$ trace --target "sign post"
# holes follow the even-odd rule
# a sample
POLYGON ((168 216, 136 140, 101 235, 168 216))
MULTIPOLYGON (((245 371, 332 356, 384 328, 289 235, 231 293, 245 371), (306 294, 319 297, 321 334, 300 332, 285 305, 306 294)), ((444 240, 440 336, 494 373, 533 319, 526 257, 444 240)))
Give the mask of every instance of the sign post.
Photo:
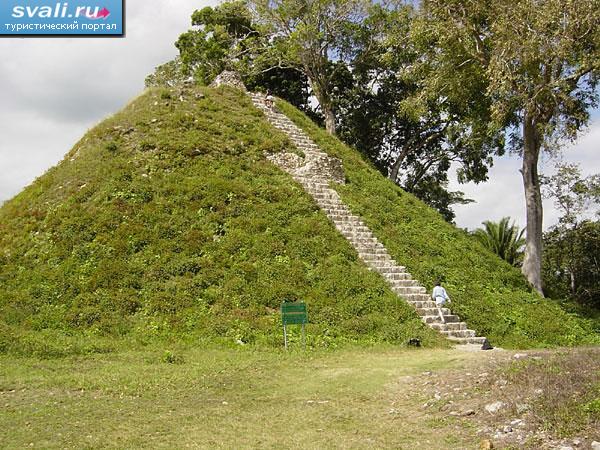
POLYGON ((281 305, 281 311, 283 327, 285 348, 288 349, 287 329, 287 325, 296 324, 300 324, 302 327, 302 340, 304 348, 306 348, 305 329, 305 325, 308 321, 306 305, 304 302, 284 302, 281 305))

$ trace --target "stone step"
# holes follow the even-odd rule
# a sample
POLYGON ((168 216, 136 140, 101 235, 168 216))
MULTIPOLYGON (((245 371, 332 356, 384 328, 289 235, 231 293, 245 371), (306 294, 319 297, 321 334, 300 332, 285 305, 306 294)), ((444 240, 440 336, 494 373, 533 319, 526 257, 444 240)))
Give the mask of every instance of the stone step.
MULTIPOLYGON (((299 138, 310 140, 309 136, 303 131, 298 129, 288 129, 286 134, 290 137, 294 137, 299 138)), ((281 123, 282 127, 283 126, 285 124, 281 123)))
POLYGON ((349 211, 343 211, 338 208, 334 211, 333 211, 329 208, 323 208, 329 217, 334 218, 331 220, 341 219, 339 220, 349 219, 353 219, 358 220, 359 216, 353 214, 349 211))
POLYGON ((389 255, 385 254, 378 254, 364 253, 359 251, 358 253, 360 258, 368 262, 378 261, 379 262, 386 262, 390 264, 391 265, 393 265, 394 261, 393 260, 389 255))
POLYGON ((358 234, 354 232, 343 231, 338 229, 343 236, 354 246, 355 242, 360 241, 360 240, 365 241, 373 239, 376 239, 373 235, 368 232, 361 232, 358 234))
POLYGON ((375 239, 373 235, 369 232, 357 232, 345 230, 341 230, 338 226, 337 228, 339 232, 347 239, 351 241, 355 239, 365 239, 363 240, 371 239, 375 239))
POLYGON ((329 186, 330 180, 326 180, 321 178, 311 177, 303 177, 297 176, 296 179, 302 183, 306 184, 311 193, 317 194, 328 193, 338 193, 329 186))
POLYGON ((296 127, 294 123, 290 121, 283 121, 279 119, 281 118, 275 117, 271 117, 271 122, 274 126, 274 127, 283 132, 286 134, 292 132, 298 132, 300 131, 298 127, 296 127))
POLYGON ((355 248, 357 251, 372 254, 383 254, 388 255, 387 251, 384 246, 380 244, 366 243, 356 243, 355 248))
POLYGON ((344 232, 355 233, 367 233, 372 234, 371 230, 363 223, 358 224, 356 223, 341 222, 336 225, 339 230, 344 232))
POLYGON ((316 158, 324 158, 323 154, 317 152, 313 150, 302 148, 304 149, 300 149, 303 156, 306 161, 318 159, 316 158))
POLYGON ((347 208, 341 206, 341 205, 339 206, 331 207, 327 207, 321 208, 325 211, 330 214, 335 215, 346 215, 344 214, 352 215, 351 211, 347 208))
POLYGON ((352 245, 358 252, 365 253, 385 255, 389 255, 386 248, 382 244, 369 242, 355 242, 354 240, 348 239, 352 245))
POLYGON ((360 226, 352 227, 348 226, 341 224, 336 228, 347 237, 351 236, 355 236, 359 238, 367 236, 374 238, 370 230, 365 226, 360 226))
MULTIPOLYGON (((435 303, 431 301, 408 301, 409 304, 416 308, 436 308, 435 303)), ((412 280, 408 281, 412 281, 416 283, 416 281, 412 280)))
POLYGON ((467 326, 465 322, 456 322, 452 323, 431 323, 430 326, 434 329, 438 330, 439 331, 451 331, 466 330, 467 326))
POLYGON ((364 246, 373 246, 377 248, 386 248, 374 237, 366 237, 351 235, 348 232, 349 236, 345 236, 353 245, 353 246, 357 245, 364 246))
POLYGON ((426 291, 424 287, 418 286, 393 286, 392 289, 396 293, 401 296, 414 294, 423 293, 426 291))
POLYGON ((369 262, 378 272, 382 274, 401 273, 406 273, 405 267, 395 264, 391 264, 387 262, 375 261, 369 262))
POLYGON ((389 285, 393 287, 417 287, 422 288, 419 285, 418 281, 411 279, 395 279, 393 280, 388 280, 389 285))
POLYGON ((353 222, 357 223, 357 224, 362 222, 359 216, 355 215, 351 213, 350 214, 346 213, 341 213, 343 214, 332 214, 328 215, 331 219, 335 221, 346 222, 353 222))
POLYGON ((324 180, 319 180, 312 177, 298 177, 298 180, 302 182, 304 186, 305 186, 312 191, 317 192, 321 192, 324 190, 326 191, 331 189, 328 182, 324 180))
MULTIPOLYGON (((337 195, 337 193, 327 186, 314 186, 315 181, 310 185, 305 182, 300 180, 301 183, 305 189, 313 198, 317 195, 329 195, 329 196, 333 195, 337 195)), ((323 205, 323 209, 329 208, 330 209, 341 208, 345 208, 345 206, 341 201, 331 205, 323 205)), ((348 211, 347 207, 344 211, 348 211)))
POLYGON ((460 345, 468 344, 472 344, 483 345, 486 339, 485 337, 465 337, 467 338, 449 336, 448 339, 460 345))
POLYGON ((382 277, 383 275, 388 281, 405 280, 409 281, 413 281, 409 273, 404 272, 401 272, 397 273, 382 273, 382 277))
POLYGON ((410 294, 404 295, 404 298, 411 303, 414 302, 424 301, 425 302, 431 301, 431 298, 429 294, 420 293, 416 293, 414 294, 410 294))
POLYGON ((295 133, 299 132, 299 129, 292 123, 274 123, 275 128, 287 135, 292 134, 290 133, 295 133))
POLYGON ((339 195, 334 189, 321 187, 319 188, 310 188, 309 192, 313 197, 322 199, 325 203, 324 206, 331 206, 343 204, 339 195), (331 202, 335 200, 337 202, 330 205, 327 204, 327 202, 331 202))
MULTIPOLYGON (((436 311, 436 315, 431 315, 421 316, 422 321, 428 324, 435 323, 441 323, 441 321, 439 316, 436 311)), ((444 315, 444 321, 447 323, 453 323, 460 322, 460 318, 456 315, 452 314, 446 314, 448 315, 444 315)))
POLYGON ((313 161, 322 163, 322 162, 327 160, 328 155, 319 151, 317 147, 312 145, 306 145, 293 140, 292 139, 292 144, 305 155, 309 155, 313 156, 313 161))
POLYGON ((353 240, 348 239, 357 252, 362 253, 374 255, 386 255, 391 257, 384 246, 378 243, 358 243, 351 241, 353 240))
MULTIPOLYGON (((439 319, 439 315, 438 308, 415 308, 415 309, 419 315, 423 317, 428 316, 433 316, 437 315, 439 319)), ((446 316, 452 314, 449 308, 441 308, 442 315, 446 316)))
POLYGON ((466 329, 464 330, 441 330, 440 333, 446 337, 459 338, 474 338, 476 333, 472 330, 466 329))
MULTIPOLYGON (((351 212, 350 208, 342 202, 341 197, 340 200, 336 202, 332 202, 329 204, 324 204, 322 207, 332 212, 338 211, 342 214, 352 213, 351 212)), ((326 188, 320 187, 322 188, 312 188, 311 194, 331 194, 330 190, 334 192, 338 195, 335 191, 330 188, 326 188)))
POLYGON ((305 135, 301 135, 297 133, 292 132, 288 132, 287 135, 294 143, 311 148, 315 148, 319 149, 319 148, 309 137, 305 135))
POLYGON ((333 202, 340 202, 341 204, 341 200, 337 194, 323 193, 320 193, 316 194, 312 194, 313 199, 314 199, 321 208, 332 205, 333 202))
MULTIPOLYGON (((332 201, 332 199, 337 200, 337 205, 343 204, 339 195, 335 190, 329 187, 320 186, 318 187, 310 186, 308 192, 316 198, 320 198, 326 201, 332 201)), ((305 183, 307 181, 300 180, 301 183, 305 183)), ((314 180, 313 183, 318 181, 314 180)))
POLYGON ((341 199, 332 197, 326 198, 318 198, 313 196, 313 198, 322 209, 327 208, 333 208, 338 207, 341 203, 341 199))
POLYGON ((354 224, 358 225, 362 225, 362 222, 358 216, 352 215, 345 215, 333 214, 329 215, 328 213, 328 216, 332 221, 340 223, 354 224))
POLYGON ((352 215, 352 211, 348 208, 342 205, 332 205, 330 206, 323 206, 323 210, 333 215, 338 215, 343 216, 348 215, 352 215))
MULTIPOLYGON (((318 185, 314 185, 316 183, 323 183, 325 180, 312 180, 313 185, 308 186, 307 190, 313 197, 318 196, 322 197, 324 194, 335 195, 339 202, 331 205, 323 205, 326 206, 336 206, 347 207, 341 200, 341 198, 335 189, 330 186, 329 185, 329 180, 326 181, 328 184, 327 186, 318 185)), ((331 201, 331 199, 324 198, 325 201, 331 201)), ((304 185, 305 181, 301 181, 304 185)))
POLYGON ((322 152, 318 146, 310 141, 297 138, 292 138, 291 140, 294 145, 299 149, 305 152, 313 152, 318 157, 326 158, 327 154, 322 152))

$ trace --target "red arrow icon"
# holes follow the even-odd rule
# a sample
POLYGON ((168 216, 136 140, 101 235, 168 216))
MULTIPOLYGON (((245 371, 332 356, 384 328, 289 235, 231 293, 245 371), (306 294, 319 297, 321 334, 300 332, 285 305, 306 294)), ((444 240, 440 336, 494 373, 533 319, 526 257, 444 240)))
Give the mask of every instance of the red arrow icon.
POLYGON ((95 14, 89 14, 86 16, 90 19, 101 19, 99 18, 105 19, 110 15, 110 11, 105 7, 103 7, 102 10, 101 10, 95 14))
POLYGON ((103 7, 103 9, 99 12, 98 13, 96 17, 105 19, 110 15, 110 11, 105 7, 103 7))

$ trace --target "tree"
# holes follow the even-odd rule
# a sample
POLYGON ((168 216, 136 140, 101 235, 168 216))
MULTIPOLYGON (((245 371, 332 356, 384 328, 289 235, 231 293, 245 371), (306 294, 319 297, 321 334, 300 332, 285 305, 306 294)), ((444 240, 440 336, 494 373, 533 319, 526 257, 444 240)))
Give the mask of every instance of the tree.
POLYGON ((598 96, 596 89, 600 67, 600 38, 598 27, 600 20, 600 6, 597 0, 509 0, 423 0, 416 37, 431 45, 424 58, 429 71, 425 86, 429 91, 437 92, 440 98, 465 97, 460 91, 478 93, 484 102, 489 102, 491 118, 487 132, 501 136, 510 131, 512 148, 522 156, 522 173, 527 217, 525 254, 522 271, 534 288, 541 293, 542 227, 543 214, 538 165, 541 150, 556 151, 558 142, 563 139, 575 139, 578 133, 589 121, 589 108, 597 104, 598 96))
POLYGON ((468 150, 459 144, 453 143, 446 132, 449 128, 440 117, 441 110, 433 108, 429 113, 417 119, 410 118, 400 110, 401 102, 411 94, 412 88, 395 76, 393 72, 382 73, 386 66, 380 66, 365 69, 355 66, 347 74, 344 80, 336 80, 337 85, 342 87, 336 101, 338 116, 338 131, 340 138, 370 159, 383 174, 407 191, 412 193, 436 209, 450 222, 455 218, 451 205, 468 203, 461 192, 451 192, 447 190, 448 172, 453 162, 464 168, 465 176, 471 180, 484 177, 487 171, 481 161, 467 158, 468 150), (377 89, 371 88, 377 82, 377 89))
POLYGON ((543 270, 544 290, 547 295, 553 298, 564 299, 569 298, 583 306, 600 309, 600 285, 598 281, 600 277, 600 246, 600 222, 582 221, 576 229, 561 229, 556 227, 544 234, 544 242, 545 248, 543 270))
POLYGON ((336 86, 333 82, 339 70, 346 64, 331 64, 335 62, 347 63, 352 60, 354 53, 351 36, 358 32, 368 13, 371 0, 251 0, 257 21, 268 30, 275 45, 279 59, 278 67, 292 67, 302 72, 307 78, 313 94, 317 100, 325 120, 326 129, 332 134, 336 134, 336 117, 333 100, 336 86))
POLYGON ((251 15, 244 1, 233 1, 224 3, 214 8, 208 7, 195 11, 192 15, 192 24, 195 28, 183 33, 175 44, 180 52, 180 58, 185 72, 192 75, 203 84, 208 84, 220 73, 225 69, 236 70, 243 64, 245 58, 249 57, 265 44, 261 41, 265 38, 253 24, 251 15))
MULTIPOLYGON (((552 246, 552 255, 545 259, 545 264, 555 268, 557 278, 569 277, 569 296, 576 297, 581 284, 578 279, 579 275, 590 272, 580 266, 583 259, 592 259, 596 265, 595 255, 587 255, 584 249, 589 247, 591 232, 595 230, 589 223, 583 221, 585 213, 591 213, 591 207, 600 205, 600 175, 593 175, 586 177, 582 177, 579 167, 574 164, 559 164, 554 175, 542 178, 545 196, 553 199, 556 207, 562 214, 557 225, 547 234, 545 239, 548 244, 552 246), (586 223, 587 231, 579 233, 581 223, 586 223)), ((546 270, 545 279, 550 281, 546 270)), ((587 278, 587 274, 582 277, 587 278)), ((554 290, 550 286, 550 291, 554 290)))
POLYGON ((559 163, 555 174, 551 176, 541 176, 544 196, 554 200, 555 207, 562 212, 558 225, 572 229, 576 228, 579 222, 582 220, 584 213, 589 212, 592 207, 597 206, 600 202, 600 175, 597 174, 586 177, 582 177, 579 165, 566 163, 559 163))
POLYGON ((245 1, 233 1, 195 11, 192 15, 192 24, 194 28, 182 34, 176 43, 180 56, 174 60, 157 68, 154 74, 147 77, 147 85, 153 85, 166 79, 170 84, 180 82, 182 78, 193 76, 196 81, 204 85, 210 84, 217 75, 225 69, 238 71, 249 90, 269 90, 309 114, 313 115, 309 102, 309 90, 307 78, 293 67, 282 67, 278 65, 278 50, 271 37, 254 21, 245 1))
POLYGON ((523 236, 524 230, 519 230, 515 224, 509 225, 510 217, 505 217, 498 222, 487 221, 483 222, 484 228, 476 229, 473 234, 486 248, 495 253, 510 264, 514 266, 518 266, 522 259, 523 252, 522 250, 525 243, 523 236))
POLYGON ((460 192, 447 192, 448 172, 452 164, 459 167, 462 180, 479 182, 487 179, 487 167, 492 161, 485 153, 488 149, 470 144, 468 137, 472 128, 462 117, 462 110, 453 106, 449 102, 443 103, 433 100, 420 110, 403 108, 403 103, 412 95, 417 95, 419 86, 413 78, 404 75, 407 69, 415 64, 418 54, 410 43, 409 34, 414 12, 411 7, 403 6, 388 8, 377 5, 371 8, 369 15, 362 24, 361 32, 354 37, 355 54, 351 67, 339 71, 334 83, 338 89, 334 98, 339 136, 374 162, 381 172, 409 192, 413 193, 443 214, 447 221, 452 221, 454 217, 451 205, 471 202, 460 192))
POLYGON ((171 87, 183 83, 188 78, 186 75, 180 58, 176 57, 176 58, 155 68, 154 72, 146 77, 145 82, 145 87, 171 87))

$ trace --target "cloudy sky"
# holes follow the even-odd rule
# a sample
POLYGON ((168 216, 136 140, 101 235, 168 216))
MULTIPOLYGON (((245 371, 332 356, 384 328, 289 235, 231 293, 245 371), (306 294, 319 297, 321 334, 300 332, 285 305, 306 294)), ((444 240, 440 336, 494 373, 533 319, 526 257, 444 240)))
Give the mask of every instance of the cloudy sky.
MULTIPOLYGON (((192 11, 217 1, 163 0, 159 2, 147 2, 140 0, 128 0, 127 5, 127 36, 123 39, 0 39, 0 192, 0 202, 9 199, 64 156, 84 132, 125 105, 127 101, 141 92, 145 76, 152 72, 153 68, 177 55, 173 44, 179 35, 188 28, 192 11)), ((518 169, 520 164, 517 158, 504 157, 498 160, 491 172, 490 182, 476 186, 452 184, 452 188, 463 191, 478 203, 457 207, 457 224, 462 227, 475 228, 485 219, 497 220, 504 216, 512 216, 521 226, 525 224, 522 185, 518 169)), ((600 172, 600 152, 596 151, 600 138, 600 114, 595 113, 589 130, 574 147, 566 150, 567 160, 581 163, 586 173, 600 172)), ((545 212, 545 225, 552 225, 557 217, 551 202, 547 202, 545 212)), ((545 163, 546 170, 551 170, 553 162, 545 163)))

